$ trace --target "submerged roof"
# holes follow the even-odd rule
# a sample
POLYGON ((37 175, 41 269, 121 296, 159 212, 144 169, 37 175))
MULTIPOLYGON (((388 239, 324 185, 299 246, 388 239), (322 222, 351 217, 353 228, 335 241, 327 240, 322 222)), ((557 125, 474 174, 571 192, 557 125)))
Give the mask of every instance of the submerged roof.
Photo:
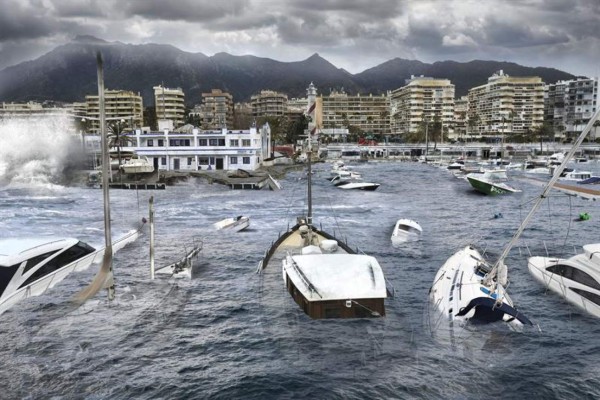
POLYGON ((373 298, 386 298, 386 288, 384 276, 381 267, 373 256, 350 254, 310 254, 308 255, 297 255, 292 257, 297 266, 308 282, 312 284, 318 294, 310 290, 302 276, 291 266, 286 267, 286 272, 295 285, 309 301, 339 300, 373 298))

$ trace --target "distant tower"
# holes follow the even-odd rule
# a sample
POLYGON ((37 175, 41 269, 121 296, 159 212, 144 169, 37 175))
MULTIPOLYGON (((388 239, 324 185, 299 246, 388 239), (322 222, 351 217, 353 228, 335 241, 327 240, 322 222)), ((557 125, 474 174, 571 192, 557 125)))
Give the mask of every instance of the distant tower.
POLYGON ((308 101, 307 108, 307 112, 306 114, 309 119, 308 125, 309 137, 313 138, 312 137, 316 132, 316 102, 317 90, 312 81, 307 89, 307 97, 308 101))

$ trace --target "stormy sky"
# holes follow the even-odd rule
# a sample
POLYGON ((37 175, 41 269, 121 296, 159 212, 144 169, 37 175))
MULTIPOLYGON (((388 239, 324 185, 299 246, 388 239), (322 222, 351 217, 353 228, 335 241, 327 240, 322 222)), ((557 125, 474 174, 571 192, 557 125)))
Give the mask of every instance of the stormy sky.
POLYGON ((221 52, 237 55, 249 54, 284 61, 300 61, 317 52, 338 67, 357 73, 396 57, 431 62, 446 60, 469 61, 473 59, 511 61, 524 65, 554 67, 577 75, 600 76, 600 0, 288 0, 0 0, 0 69, 27 60, 34 59, 79 35, 91 35, 105 40, 136 44, 151 43, 170 44, 182 50, 210 55, 221 52))

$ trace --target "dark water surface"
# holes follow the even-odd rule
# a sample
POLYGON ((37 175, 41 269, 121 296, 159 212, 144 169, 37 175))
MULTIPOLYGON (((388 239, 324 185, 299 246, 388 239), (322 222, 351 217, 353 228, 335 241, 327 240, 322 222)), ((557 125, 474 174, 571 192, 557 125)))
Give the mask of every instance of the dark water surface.
MULTIPOLYGON (((524 192, 504 197, 488 197, 474 193, 466 181, 456 179, 444 170, 415 163, 369 163, 353 166, 367 180, 382 183, 376 192, 343 191, 328 184, 329 164, 316 165, 314 196, 314 221, 378 260, 398 296, 387 301, 386 318, 365 320, 309 320, 286 293, 279 268, 255 275, 256 265, 272 241, 305 210, 305 182, 300 171, 290 172, 282 181, 284 191, 234 191, 198 180, 154 192, 111 191, 113 238, 133 229, 146 214, 149 195, 155 195, 157 265, 166 265, 179 259, 198 237, 205 243, 190 280, 149 279, 148 234, 116 254, 114 264, 118 298, 109 305, 103 292, 80 309, 72 309, 68 300, 92 278, 98 267, 73 274, 44 295, 24 301, 0 317, 0 398, 170 399, 174 398, 249 399, 290 398, 341 399, 554 398, 565 399, 600 398, 600 321, 575 309, 537 283, 527 272, 528 252, 538 255, 580 252, 582 244, 600 242, 598 203, 556 194, 544 204, 508 259, 511 297, 517 306, 539 327, 520 333, 508 333, 484 326, 454 339, 452 345, 432 334, 429 323, 428 291, 438 269, 453 252, 472 241, 494 256, 499 254, 529 210, 533 197, 539 194, 541 187, 516 175, 512 182, 524 192), (421 241, 394 249, 389 238, 397 218, 415 218, 425 229, 421 241), (251 228, 236 234, 215 233, 210 224, 235 215, 250 215, 251 228), (572 221, 583 210, 593 215, 587 222, 572 221)), ((36 186, 16 188, 0 187, 0 237, 39 235, 74 236, 97 246, 103 244, 102 193, 94 189, 36 186)))

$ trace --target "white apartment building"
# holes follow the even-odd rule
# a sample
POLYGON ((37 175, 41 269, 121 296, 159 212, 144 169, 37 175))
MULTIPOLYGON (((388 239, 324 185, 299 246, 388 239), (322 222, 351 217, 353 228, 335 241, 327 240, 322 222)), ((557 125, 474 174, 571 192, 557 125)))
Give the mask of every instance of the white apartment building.
POLYGON ((390 97, 391 119, 391 128, 392 134, 401 135, 418 133, 424 123, 441 122, 443 136, 453 137, 454 106, 455 86, 448 79, 437 79, 422 76, 418 77, 412 76, 404 86, 391 92, 390 97))
POLYGON ((175 128, 184 124, 185 108, 185 94, 181 88, 167 88, 161 85, 153 86, 155 103, 155 109, 157 121, 171 120, 175 128))
POLYGON ((342 91, 334 91, 328 96, 319 96, 320 101, 316 105, 321 107, 320 114, 320 127, 324 130, 337 130, 341 129, 346 130, 351 126, 359 128, 363 133, 367 134, 388 135, 390 132, 389 125, 389 98, 387 94, 378 96, 368 95, 349 95, 342 91))
MULTIPOLYGON (((110 121, 118 121, 121 130, 132 130, 143 125, 143 106, 141 94, 129 91, 121 90, 105 90, 104 99, 105 117, 110 121)), ((98 95, 86 95, 86 132, 91 133, 99 133, 100 129, 100 124, 99 120, 100 116, 99 103, 99 99, 98 95)), ((80 104, 77 108, 81 110, 80 104)))
POLYGON ((259 129, 253 127, 246 130, 229 130, 225 129, 200 131, 194 128, 191 133, 180 133, 166 130, 162 132, 144 132, 138 129, 133 136, 135 140, 135 146, 121 148, 125 151, 133 151, 139 155, 147 157, 154 166, 155 170, 178 171, 213 170, 234 170, 238 169, 255 170, 259 167, 264 159, 269 157, 269 150, 271 142, 270 126, 267 124, 259 129))
POLYGON ((488 79, 488 83, 471 89, 468 93, 469 109, 468 114, 470 134, 480 137, 495 138, 497 139, 506 135, 517 134, 524 135, 542 125, 544 117, 544 84, 540 77, 512 77, 505 74, 500 70, 488 79))

